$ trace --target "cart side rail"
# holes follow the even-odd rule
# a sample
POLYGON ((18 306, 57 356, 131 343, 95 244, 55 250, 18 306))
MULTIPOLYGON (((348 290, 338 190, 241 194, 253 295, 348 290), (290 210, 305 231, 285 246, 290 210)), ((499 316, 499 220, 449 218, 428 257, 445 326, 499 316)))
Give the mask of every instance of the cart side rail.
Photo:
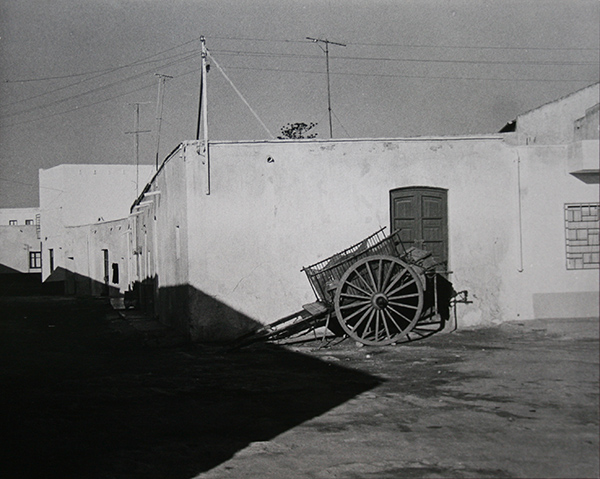
POLYGON ((399 257, 405 254, 405 250, 399 235, 400 229, 387 236, 384 234, 385 226, 360 242, 310 266, 304 267, 301 271, 305 272, 313 290, 320 301, 332 302, 331 293, 343 275, 352 264, 367 256, 377 255, 381 254, 399 257))

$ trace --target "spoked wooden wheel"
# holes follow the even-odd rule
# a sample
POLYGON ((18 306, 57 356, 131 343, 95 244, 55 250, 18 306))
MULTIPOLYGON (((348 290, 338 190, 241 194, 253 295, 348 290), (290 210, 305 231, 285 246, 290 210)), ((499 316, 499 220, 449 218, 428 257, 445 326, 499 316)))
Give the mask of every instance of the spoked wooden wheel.
POLYGON ((394 256, 377 255, 365 258, 353 264, 343 275, 335 294, 335 311, 339 324, 351 338, 368 345, 385 345, 400 341, 406 336, 419 320, 423 307, 424 299, 423 286, 419 277, 409 265, 394 256))

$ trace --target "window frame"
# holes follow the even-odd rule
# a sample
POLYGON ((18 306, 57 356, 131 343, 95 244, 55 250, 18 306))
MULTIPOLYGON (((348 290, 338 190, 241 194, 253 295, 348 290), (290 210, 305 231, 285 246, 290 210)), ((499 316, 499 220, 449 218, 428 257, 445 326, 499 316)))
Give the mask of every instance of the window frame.
POLYGON ((564 206, 564 218, 566 269, 570 271, 577 271, 595 269, 600 269, 600 228, 598 223, 600 215, 600 203, 566 203, 564 206))
POLYGON ((40 251, 29 251, 29 269, 41 269, 42 267, 42 252, 40 251))

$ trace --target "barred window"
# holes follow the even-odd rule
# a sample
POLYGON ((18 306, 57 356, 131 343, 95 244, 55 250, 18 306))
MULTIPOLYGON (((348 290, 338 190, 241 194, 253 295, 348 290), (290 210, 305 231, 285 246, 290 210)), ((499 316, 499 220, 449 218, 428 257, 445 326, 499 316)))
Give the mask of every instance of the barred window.
POLYGON ((579 269, 600 269, 600 255, 599 246, 600 242, 599 215, 600 205, 596 203, 594 204, 565 204, 566 257, 568 270, 579 269))

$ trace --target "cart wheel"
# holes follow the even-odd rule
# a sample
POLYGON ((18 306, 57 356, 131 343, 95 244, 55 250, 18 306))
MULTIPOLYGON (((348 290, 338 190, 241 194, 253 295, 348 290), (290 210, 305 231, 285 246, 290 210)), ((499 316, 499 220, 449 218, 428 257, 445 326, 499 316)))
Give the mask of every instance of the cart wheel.
POLYGON ((406 336, 419 320, 423 307, 424 299, 423 286, 419 277, 408 264, 395 257, 382 255, 375 255, 363 259, 353 264, 343 275, 335 295, 335 311, 339 324, 351 338, 368 345, 385 345, 400 341, 406 336))

